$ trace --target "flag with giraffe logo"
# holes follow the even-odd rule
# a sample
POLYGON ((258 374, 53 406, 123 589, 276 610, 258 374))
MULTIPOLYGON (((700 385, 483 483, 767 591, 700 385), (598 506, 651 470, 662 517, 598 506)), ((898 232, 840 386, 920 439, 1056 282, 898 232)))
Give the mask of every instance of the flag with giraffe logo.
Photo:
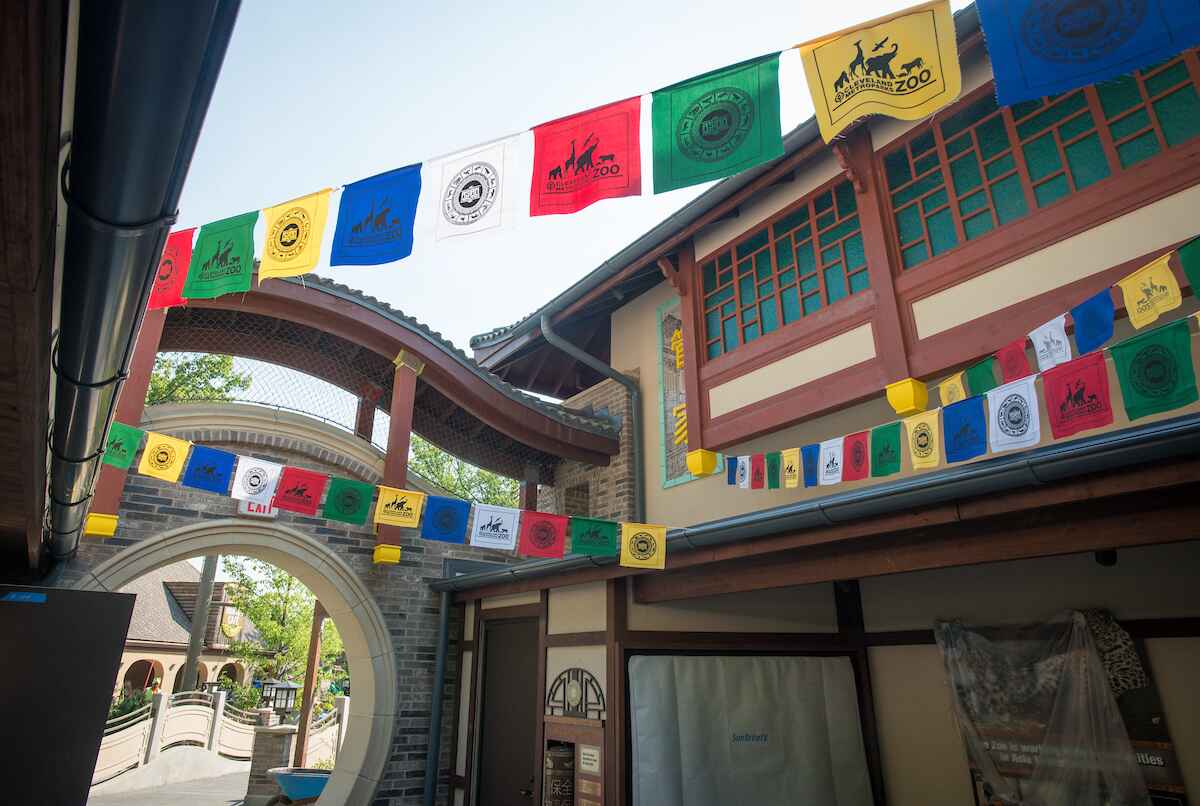
POLYGON ((543 124, 534 128, 534 153, 530 205, 530 216, 574 213, 602 199, 641 195, 640 129, 641 97, 637 96, 543 124))

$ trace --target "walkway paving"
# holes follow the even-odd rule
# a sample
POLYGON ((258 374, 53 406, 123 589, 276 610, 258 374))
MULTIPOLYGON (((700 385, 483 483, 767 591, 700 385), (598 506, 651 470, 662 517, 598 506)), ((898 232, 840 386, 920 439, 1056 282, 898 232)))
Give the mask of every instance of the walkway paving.
POLYGON ((87 806, 173 806, 180 803, 189 806, 240 806, 247 787, 249 772, 167 785, 160 787, 93 797, 88 800, 87 806))

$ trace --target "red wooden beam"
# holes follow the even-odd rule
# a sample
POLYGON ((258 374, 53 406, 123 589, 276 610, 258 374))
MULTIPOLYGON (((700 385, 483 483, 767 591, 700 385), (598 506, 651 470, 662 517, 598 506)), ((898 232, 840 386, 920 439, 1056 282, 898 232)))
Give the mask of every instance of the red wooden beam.
MULTIPOLYGON (((415 360, 410 356, 403 359, 399 358, 395 373, 392 393, 387 451, 384 464, 383 484, 392 487, 404 488, 407 483, 407 472, 417 378, 422 371, 405 362, 415 360)), ((394 526, 380 525, 377 531, 377 544, 399 545, 403 529, 394 526)))

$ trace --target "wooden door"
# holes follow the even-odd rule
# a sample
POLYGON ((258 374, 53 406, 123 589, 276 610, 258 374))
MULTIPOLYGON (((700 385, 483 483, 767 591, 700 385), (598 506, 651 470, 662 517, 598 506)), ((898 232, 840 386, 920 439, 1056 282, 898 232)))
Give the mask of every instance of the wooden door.
POLYGON ((483 680, 481 703, 477 806, 531 806, 533 802, 534 777, 539 773, 535 750, 536 724, 541 712, 537 698, 538 623, 536 619, 517 619, 485 622, 483 680))

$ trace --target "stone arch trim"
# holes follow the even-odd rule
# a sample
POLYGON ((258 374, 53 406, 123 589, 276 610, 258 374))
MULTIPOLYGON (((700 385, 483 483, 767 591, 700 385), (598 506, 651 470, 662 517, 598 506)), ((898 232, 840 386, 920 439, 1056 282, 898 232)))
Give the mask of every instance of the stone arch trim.
POLYGON ((86 590, 116 591, 142 574, 182 559, 209 554, 237 554, 267 561, 293 574, 321 600, 342 635, 353 684, 349 729, 334 772, 317 805, 370 802, 389 760, 398 706, 394 647, 384 616, 366 585, 345 562, 318 541, 298 531, 275 523, 222 519, 175 528, 131 546, 86 571, 75 587, 86 590))

